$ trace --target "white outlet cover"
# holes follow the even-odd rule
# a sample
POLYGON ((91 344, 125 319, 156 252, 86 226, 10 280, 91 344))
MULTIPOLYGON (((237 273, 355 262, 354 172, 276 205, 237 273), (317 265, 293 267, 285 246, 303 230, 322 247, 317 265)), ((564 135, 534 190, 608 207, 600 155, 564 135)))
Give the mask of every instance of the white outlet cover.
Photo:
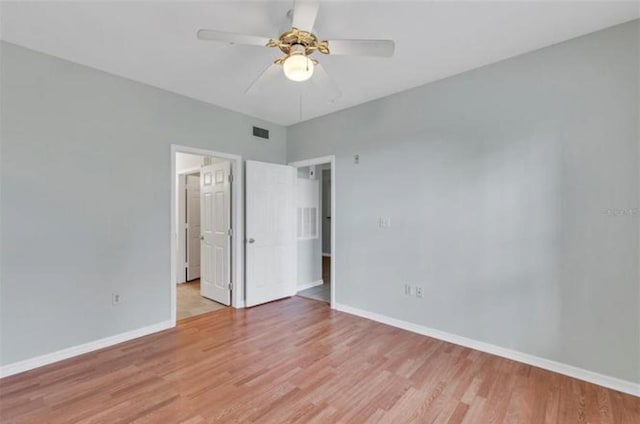
POLYGON ((391 226, 391 218, 389 217, 379 217, 379 221, 378 219, 380 229, 381 228, 390 228, 391 226))

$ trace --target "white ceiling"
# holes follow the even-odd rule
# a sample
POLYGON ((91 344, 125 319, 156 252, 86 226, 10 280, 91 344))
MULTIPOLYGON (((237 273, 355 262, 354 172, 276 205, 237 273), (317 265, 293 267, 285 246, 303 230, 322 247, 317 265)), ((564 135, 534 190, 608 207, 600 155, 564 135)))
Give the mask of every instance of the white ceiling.
POLYGON ((256 95, 248 96, 243 93, 253 79, 278 56, 278 50, 258 47, 222 45, 196 40, 196 29, 205 28, 275 37, 287 26, 286 12, 292 7, 293 1, 280 2, 262 1, 145 1, 1 2, 0 36, 3 40, 157 87, 277 123, 287 125, 329 113, 484 65, 640 17, 640 3, 636 1, 504 1, 352 1, 322 2, 315 29, 321 39, 344 38, 387 38, 396 40, 396 53, 392 59, 353 57, 318 57, 342 90, 343 96, 334 103, 327 102, 313 85, 280 80, 256 95))

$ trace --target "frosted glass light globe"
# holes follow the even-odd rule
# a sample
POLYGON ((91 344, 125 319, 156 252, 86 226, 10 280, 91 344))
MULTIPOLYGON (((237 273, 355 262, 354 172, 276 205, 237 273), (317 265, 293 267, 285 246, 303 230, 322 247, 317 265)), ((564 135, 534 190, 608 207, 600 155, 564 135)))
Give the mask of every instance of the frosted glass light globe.
POLYGON ((303 54, 293 54, 286 58, 283 63, 283 71, 286 77, 290 80, 298 82, 306 81, 313 75, 314 67, 313 61, 303 54))

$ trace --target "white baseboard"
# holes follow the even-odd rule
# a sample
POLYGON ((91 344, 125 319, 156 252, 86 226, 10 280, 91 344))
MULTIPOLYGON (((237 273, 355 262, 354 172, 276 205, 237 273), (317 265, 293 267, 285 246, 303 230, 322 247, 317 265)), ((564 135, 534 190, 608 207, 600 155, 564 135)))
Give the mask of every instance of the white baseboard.
POLYGON ((164 321, 149 326, 104 338, 83 344, 25 360, 6 365, 0 367, 0 378, 5 377, 23 372, 66 359, 107 347, 130 340, 168 329, 172 327, 171 321, 164 321))
POLYGON ((311 283, 300 284, 296 287, 297 291, 301 291, 304 290, 321 285, 323 284, 323 280, 316 280, 318 281, 309 282, 311 283))
POLYGON ((329 253, 322 253, 322 256, 325 257, 331 257, 331 254, 329 253))
POLYGON ((562 363, 509 349, 438 330, 368 311, 341 304, 336 303, 335 308, 340 311, 372 320, 409 331, 495 355, 558 373, 632 395, 640 397, 640 384, 608 376, 562 363))

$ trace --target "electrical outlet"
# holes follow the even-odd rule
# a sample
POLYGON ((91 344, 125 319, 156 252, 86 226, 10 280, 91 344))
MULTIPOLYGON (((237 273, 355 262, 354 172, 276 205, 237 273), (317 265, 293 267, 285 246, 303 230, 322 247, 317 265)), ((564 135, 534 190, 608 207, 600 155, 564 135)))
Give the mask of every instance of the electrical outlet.
POLYGON ((404 294, 407 296, 411 296, 412 294, 412 289, 411 285, 407 284, 405 284, 404 289, 404 294))
POLYGON ((120 294, 116 293, 113 293, 112 296, 112 305, 114 305, 114 306, 119 304, 121 300, 121 298, 120 294))
POLYGON ((390 228, 391 226, 391 218, 389 217, 379 217, 378 223, 380 228, 390 228))
POLYGON ((416 286, 415 289, 415 296, 418 298, 423 298, 423 291, 422 287, 416 286))

